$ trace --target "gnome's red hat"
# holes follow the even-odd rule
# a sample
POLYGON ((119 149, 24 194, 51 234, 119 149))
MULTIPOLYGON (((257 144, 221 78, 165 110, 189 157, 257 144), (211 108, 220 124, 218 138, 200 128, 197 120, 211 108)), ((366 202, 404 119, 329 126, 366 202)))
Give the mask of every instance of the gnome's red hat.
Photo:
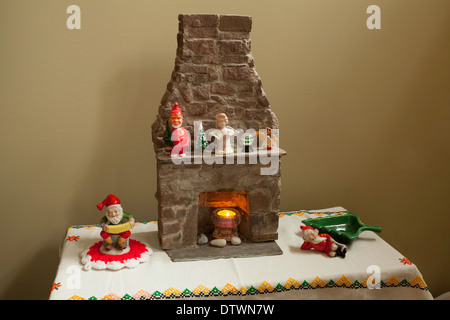
POLYGON ((301 230, 309 229, 313 230, 315 229, 310 226, 300 226, 301 230))
POLYGON ((177 102, 175 102, 170 114, 172 117, 172 115, 176 115, 183 116, 180 108, 177 102))
POLYGON ((101 203, 97 204, 97 208, 102 211, 103 207, 107 207, 113 205, 119 205, 121 204, 119 198, 111 194, 109 194, 101 203))

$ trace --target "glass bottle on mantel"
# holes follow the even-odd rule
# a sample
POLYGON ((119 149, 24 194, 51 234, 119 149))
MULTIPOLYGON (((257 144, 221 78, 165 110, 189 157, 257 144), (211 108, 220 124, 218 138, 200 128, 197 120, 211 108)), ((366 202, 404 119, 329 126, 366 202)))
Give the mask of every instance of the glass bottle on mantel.
POLYGON ((248 153, 253 152, 253 147, 254 137, 251 135, 244 135, 244 137, 242 139, 242 143, 244 147, 243 148, 243 152, 244 152, 248 153))

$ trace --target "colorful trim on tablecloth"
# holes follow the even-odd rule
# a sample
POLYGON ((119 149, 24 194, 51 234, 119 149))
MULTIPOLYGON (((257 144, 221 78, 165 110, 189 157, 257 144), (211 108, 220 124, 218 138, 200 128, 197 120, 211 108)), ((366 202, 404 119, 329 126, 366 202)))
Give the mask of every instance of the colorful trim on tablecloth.
POLYGON ((304 214, 309 214, 318 216, 331 215, 340 215, 347 214, 350 212, 346 210, 336 211, 312 211, 314 212, 302 210, 301 211, 297 211, 285 212, 279 213, 279 217, 281 218, 285 216, 290 216, 294 215, 302 217, 304 214))
MULTIPOLYGON (((182 291, 175 288, 171 287, 162 292, 158 291, 151 293, 144 290, 139 291, 133 295, 125 294, 123 297, 113 293, 100 297, 92 296, 88 298, 81 297, 77 295, 72 296, 67 300, 155 300, 166 299, 189 298, 204 298, 209 297, 214 298, 228 296, 243 296, 267 294, 296 290, 304 290, 334 288, 359 289, 367 288, 367 281, 370 275, 363 281, 357 281, 352 282, 344 275, 337 281, 330 280, 327 282, 317 276, 310 284, 306 281, 300 282, 290 277, 284 285, 280 283, 274 286, 264 280, 258 287, 250 286, 250 288, 241 287, 240 289, 228 283, 222 290, 215 287, 211 289, 201 285, 192 290, 186 289, 182 291)), ((428 287, 424 280, 419 276, 409 281, 405 279, 399 281, 394 275, 386 282, 380 281, 379 288, 409 287, 429 291, 428 287)), ((370 290, 378 290, 376 289, 367 289, 370 290)))

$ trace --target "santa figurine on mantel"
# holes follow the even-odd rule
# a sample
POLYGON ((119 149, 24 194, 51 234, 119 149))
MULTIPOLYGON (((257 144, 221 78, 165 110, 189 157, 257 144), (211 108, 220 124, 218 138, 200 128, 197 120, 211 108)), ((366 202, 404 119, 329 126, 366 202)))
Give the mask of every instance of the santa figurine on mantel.
POLYGON ((191 141, 189 132, 184 128, 182 127, 183 119, 183 115, 179 106, 177 102, 175 102, 170 114, 170 118, 167 122, 166 129, 163 140, 166 145, 166 148, 170 153, 172 157, 182 157, 186 156, 186 151, 190 146, 191 141))

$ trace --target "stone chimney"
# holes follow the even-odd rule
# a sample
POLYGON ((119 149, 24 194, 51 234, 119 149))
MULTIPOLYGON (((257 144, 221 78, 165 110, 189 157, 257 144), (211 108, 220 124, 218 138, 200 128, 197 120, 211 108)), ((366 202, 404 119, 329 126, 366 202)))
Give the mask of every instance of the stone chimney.
POLYGON ((261 80, 255 69, 251 46, 250 33, 252 26, 252 17, 246 16, 199 14, 180 14, 179 19, 178 47, 176 54, 175 67, 160 105, 157 118, 152 126, 154 147, 157 154, 163 151, 164 145, 162 139, 166 121, 175 102, 179 103, 185 119, 183 125, 189 132, 193 133, 193 122, 201 119, 205 130, 214 127, 214 118, 216 114, 223 112, 228 116, 231 126, 245 130, 251 128, 257 130, 267 128, 278 129, 278 121, 275 115, 271 110, 269 101, 263 89, 261 80))

